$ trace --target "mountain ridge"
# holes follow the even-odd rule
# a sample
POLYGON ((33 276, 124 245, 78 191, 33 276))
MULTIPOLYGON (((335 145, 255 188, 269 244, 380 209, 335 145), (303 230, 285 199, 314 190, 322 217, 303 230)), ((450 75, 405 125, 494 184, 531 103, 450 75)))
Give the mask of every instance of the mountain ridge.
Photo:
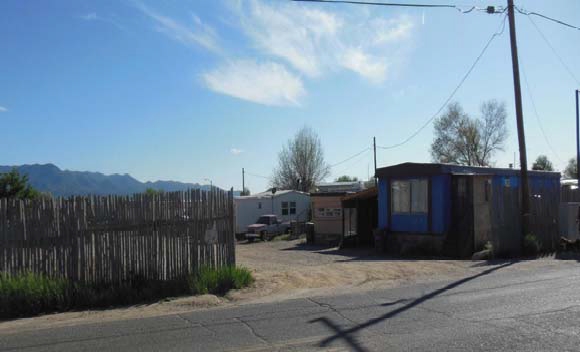
POLYGON ((0 173, 10 172, 14 167, 21 175, 27 175, 31 186, 40 191, 50 193, 54 196, 61 196, 84 195, 92 194, 97 195, 107 195, 111 194, 120 195, 126 195, 144 192, 148 188, 169 192, 191 189, 199 189, 208 190, 211 186, 194 183, 187 183, 175 181, 166 181, 162 180, 141 182, 128 174, 118 174, 106 175, 100 172, 63 170, 51 163, 45 164, 29 164, 9 166, 7 165, 0 165, 0 173))

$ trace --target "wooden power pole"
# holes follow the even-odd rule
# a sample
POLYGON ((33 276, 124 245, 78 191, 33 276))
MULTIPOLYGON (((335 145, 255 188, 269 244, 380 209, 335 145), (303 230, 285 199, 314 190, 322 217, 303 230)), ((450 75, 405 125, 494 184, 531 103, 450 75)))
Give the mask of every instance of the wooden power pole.
POLYGON ((580 187, 580 167, 577 166, 580 162, 580 90, 576 90, 575 92, 576 104, 576 129, 577 151, 577 156, 576 160, 577 170, 577 178, 578 184, 580 187))
POLYGON ((241 195, 245 195, 245 170, 246 169, 242 168, 242 191, 241 195))
POLYGON ((376 137, 373 137, 373 144, 374 162, 374 178, 375 188, 378 184, 376 175, 377 167, 376 150, 376 137))
POLYGON ((529 189, 527 163, 527 156, 525 139, 523 115, 521 91, 518 56, 515 23, 515 10, 513 0, 508 0, 508 13, 513 72, 517 128, 520 159, 521 207, 522 233, 522 244, 524 236, 529 233, 530 207, 529 189))

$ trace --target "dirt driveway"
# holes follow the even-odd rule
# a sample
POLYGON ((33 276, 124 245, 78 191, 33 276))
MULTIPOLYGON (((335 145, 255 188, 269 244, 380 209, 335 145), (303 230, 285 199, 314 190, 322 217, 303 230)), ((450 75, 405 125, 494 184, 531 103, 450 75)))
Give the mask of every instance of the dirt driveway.
POLYGON ((474 263, 470 261, 444 260, 413 260, 389 259, 383 255, 379 256, 370 248, 339 249, 334 247, 307 245, 303 239, 292 241, 262 242, 249 244, 239 243, 236 251, 238 264, 251 269, 256 279, 255 284, 250 288, 233 293, 228 296, 235 301, 260 302, 317 295, 332 294, 400 285, 406 283, 435 279, 440 280, 447 278, 460 276, 470 271, 474 263))
MULTIPOLYGON (((329 295, 396 286, 410 283, 459 278, 485 270, 487 264, 483 262, 448 260, 428 260, 396 259, 376 255, 372 249, 341 249, 306 245, 303 240, 289 241, 257 242, 252 244, 238 243, 236 248, 237 264, 251 269, 256 280, 252 286, 242 290, 231 292, 225 297, 218 297, 211 295, 175 298, 152 304, 102 310, 60 313, 31 318, 21 319, 0 323, 0 334, 54 327, 174 314, 194 310, 245 304, 268 302, 301 297, 329 295)), ((527 270, 539 265, 559 265, 557 260, 549 258, 540 260, 521 262, 509 270, 527 270)))

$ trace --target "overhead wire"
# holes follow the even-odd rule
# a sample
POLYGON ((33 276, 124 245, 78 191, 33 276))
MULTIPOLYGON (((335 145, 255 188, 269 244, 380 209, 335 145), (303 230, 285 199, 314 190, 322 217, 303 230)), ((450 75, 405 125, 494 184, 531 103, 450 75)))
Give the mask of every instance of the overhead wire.
POLYGON ((406 3, 384 2, 357 1, 347 0, 290 0, 297 2, 306 2, 329 3, 349 4, 364 5, 384 6, 403 7, 430 8, 449 8, 454 9, 462 13, 466 14, 471 12, 475 10, 482 11, 489 11, 485 8, 480 8, 476 6, 472 6, 466 10, 463 10, 460 6, 452 4, 416 4, 406 3))
POLYGON ((339 162, 328 166, 330 167, 328 168, 333 168, 344 163, 348 162, 348 161, 353 159, 367 151, 368 151, 372 148, 368 147, 359 152, 339 162))
POLYGON ((528 79, 525 68, 525 64, 524 66, 522 62, 522 70, 526 87, 527 92, 537 121, 539 127, 545 141, 548 147, 559 162, 563 164, 563 161, 553 147, 547 136, 540 118, 535 102, 532 91, 529 84, 528 79))
POLYGON ((351 168, 358 164, 370 156, 371 149, 369 148, 366 152, 366 153, 361 154, 359 158, 356 158, 353 162, 349 164, 343 169, 341 171, 335 172, 333 172, 337 175, 348 172, 351 168))
POLYGON ((378 146, 376 147, 385 150, 396 148, 401 146, 407 143, 413 139, 429 125, 443 110, 449 103, 462 86, 474 69, 487 50, 488 48, 495 38, 502 35, 505 29, 505 26, 507 15, 505 15, 502 21, 500 30, 496 30, 489 39, 476 59, 462 78, 457 86, 453 90, 444 102, 434 114, 418 129, 408 137, 402 141, 398 143, 388 146, 378 146))
POLYGON ((540 35, 544 41, 551 50, 552 52, 557 58, 561 64, 571 77, 575 80, 578 85, 580 85, 580 81, 558 53, 555 48, 547 38, 544 34, 539 27, 531 17, 528 17, 528 19, 532 24, 536 30, 540 35))
POLYGON ((251 173, 247 171, 245 171, 245 174, 250 176, 255 177, 266 179, 270 179, 270 177, 268 177, 256 174, 251 173))
POLYGON ((515 9, 521 14, 528 16, 537 16, 553 22, 556 23, 560 24, 573 29, 580 30, 580 27, 573 25, 557 19, 535 12, 526 11, 516 6, 515 9))

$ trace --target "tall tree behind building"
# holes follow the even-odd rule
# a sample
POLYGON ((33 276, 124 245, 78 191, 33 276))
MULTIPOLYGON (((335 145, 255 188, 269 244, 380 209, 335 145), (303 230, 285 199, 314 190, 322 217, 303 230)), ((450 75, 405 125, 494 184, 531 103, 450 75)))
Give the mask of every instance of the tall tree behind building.
POLYGON ((329 165, 325 162, 323 149, 318 135, 309 127, 303 127, 287 144, 279 153, 278 165, 274 171, 271 182, 273 186, 279 189, 292 189, 307 192, 314 188, 314 186, 328 176, 330 172, 329 165))
POLYGON ((459 103, 451 103, 444 114, 437 119, 434 124, 434 140, 431 145, 431 155, 434 162, 448 163, 473 166, 491 166, 493 155, 498 151, 502 151, 504 143, 508 136, 506 124, 507 114, 505 104, 494 100, 489 100, 482 104, 480 110, 481 116, 477 118, 470 117, 463 109, 459 103))
POLYGON ((553 165, 552 162, 548 159, 546 155, 539 155, 534 163, 533 162, 532 170, 550 171, 554 171, 553 165))
POLYGON ((568 163, 564 171, 564 177, 573 179, 577 178, 577 173, 578 167, 576 157, 572 157, 574 158, 569 159, 568 163))

